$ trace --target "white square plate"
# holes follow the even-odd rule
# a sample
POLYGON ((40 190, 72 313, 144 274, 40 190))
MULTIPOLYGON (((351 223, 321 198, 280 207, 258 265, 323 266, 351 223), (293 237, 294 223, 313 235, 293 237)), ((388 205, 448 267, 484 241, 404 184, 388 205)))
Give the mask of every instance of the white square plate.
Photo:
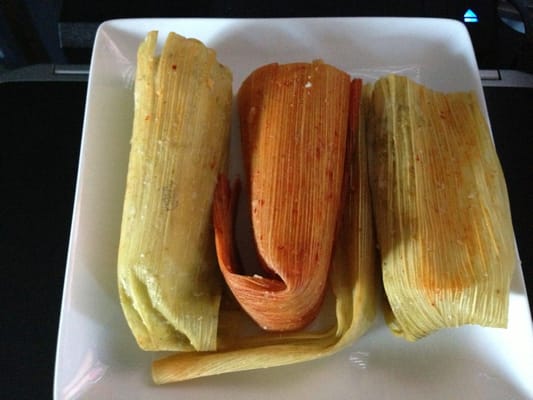
POLYGON ((521 269, 518 265, 512 285, 508 329, 493 329, 471 326, 441 331, 414 344, 393 337, 380 318, 366 335, 346 350, 330 358, 291 366, 223 375, 157 387, 151 382, 150 367, 155 355, 139 350, 124 319, 119 303, 116 280, 116 259, 132 122, 133 88, 137 47, 149 30, 158 30, 161 44, 169 31, 197 38, 217 51, 220 61, 233 69, 235 90, 253 69, 270 62, 309 61, 319 58, 355 75, 374 75, 387 71, 403 71, 415 76, 418 81, 438 90, 475 90, 484 105, 482 88, 470 39, 464 25, 450 20, 385 18, 325 18, 315 19, 224 20, 220 19, 146 19, 109 21, 100 26, 96 38, 90 73, 76 196, 57 350, 54 395, 56 399, 80 398, 85 399, 344 399, 353 398, 376 399, 533 399, 533 336, 531 319, 521 269))

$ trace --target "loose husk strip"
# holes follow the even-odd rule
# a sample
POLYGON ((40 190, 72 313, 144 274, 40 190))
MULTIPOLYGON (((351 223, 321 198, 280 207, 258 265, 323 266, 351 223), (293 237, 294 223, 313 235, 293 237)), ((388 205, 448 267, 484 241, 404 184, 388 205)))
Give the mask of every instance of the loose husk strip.
POLYGON ((158 350, 199 351, 216 349, 219 307, 223 283, 217 266, 211 217, 211 204, 218 174, 225 171, 228 151, 232 97, 232 76, 230 71, 218 63, 215 52, 194 39, 186 39, 174 33, 169 34, 160 55, 156 55, 157 35, 155 31, 149 33, 138 49, 133 127, 118 258, 118 285, 121 304, 128 323, 140 347, 145 350, 158 350))
POLYGON ((391 75, 377 81, 373 90, 368 127, 371 183, 384 286, 390 308, 386 317, 393 332, 409 340, 416 340, 438 329, 469 324, 497 327, 506 327, 511 276, 518 263, 505 181, 485 117, 482 113, 475 92, 442 93, 431 90, 402 76, 391 75))
MULTIPOLYGON (((360 112, 365 112, 365 101, 361 101, 361 81, 353 81, 351 91, 350 144, 347 158, 346 191, 344 213, 342 217, 331 269, 329 275, 329 283, 334 299, 336 323, 320 332, 299 332, 277 333, 261 332, 254 336, 245 336, 236 338, 219 337, 222 350, 216 352, 198 353, 178 353, 153 362, 152 373, 154 381, 160 384, 225 373, 291 364, 328 356, 351 344, 368 330, 375 316, 377 286, 375 264, 375 246, 367 171, 366 144, 365 136, 359 134, 363 120, 359 119, 360 112)), ((235 204, 230 190, 216 191, 220 197, 215 203, 226 209, 225 216, 231 215, 231 209, 235 204)), ((241 332, 242 315, 237 314, 232 330, 234 336, 241 332)), ((224 229, 232 230, 231 222, 223 225, 224 229)), ((221 310, 221 323, 223 323, 225 310, 221 310)), ((363 99, 368 99, 368 92, 364 93, 363 99)))

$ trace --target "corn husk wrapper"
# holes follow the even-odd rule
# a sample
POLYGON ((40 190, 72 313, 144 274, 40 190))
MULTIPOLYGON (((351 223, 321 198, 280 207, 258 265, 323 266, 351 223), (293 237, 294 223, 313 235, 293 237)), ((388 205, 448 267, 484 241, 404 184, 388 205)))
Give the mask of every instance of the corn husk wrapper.
POLYGON ((367 130, 370 156, 369 164, 378 243, 381 255, 383 283, 390 308, 387 314, 388 323, 393 332, 409 340, 417 340, 438 329, 469 324, 496 327, 506 327, 511 276, 518 262, 504 178, 487 123, 474 93, 442 93, 431 90, 402 76, 391 75, 377 81, 374 86, 367 130))
MULTIPOLYGON (((155 361, 152 370, 153 378, 156 383, 166 383, 225 373, 284 365, 307 361, 330 355, 351 344, 369 328, 375 316, 376 294, 375 244, 372 226, 372 216, 368 183, 365 136, 359 134, 361 82, 356 80, 351 88, 352 109, 346 168, 343 200, 346 206, 337 227, 338 235, 328 277, 328 287, 331 293, 331 309, 323 305, 322 313, 331 313, 334 317, 333 322, 314 329, 308 329, 295 332, 272 332, 257 330, 249 330, 250 320, 242 310, 223 305, 221 309, 219 335, 219 348, 218 352, 194 353, 180 353, 155 361)), ((236 190, 230 190, 229 184, 223 176, 216 192, 215 206, 215 227, 217 231, 217 247, 225 250, 218 253, 222 264, 236 262, 236 253, 230 248, 233 244, 233 220, 236 201, 236 190)))
MULTIPOLYGON (((310 63, 270 64, 255 70, 241 85, 238 98, 244 164, 247 176, 253 234, 262 270, 252 275, 243 272, 236 258, 228 263, 224 254, 232 249, 227 246, 217 246, 221 270, 230 289, 247 313, 265 330, 287 331, 301 329, 311 322, 318 313, 325 290, 341 203, 348 120, 350 79, 347 74, 320 61, 310 63)), ((217 215, 215 211, 215 228, 217 215)))
POLYGON ((232 77, 230 71, 218 63, 215 53, 196 40, 184 38, 174 33, 169 34, 160 55, 156 55, 157 32, 150 32, 138 49, 133 130, 118 257, 118 284, 121 304, 128 323, 140 347, 145 350, 215 350, 217 345, 218 317, 223 282, 217 266, 211 217, 211 206, 217 175, 225 170, 228 155, 232 94, 232 77))

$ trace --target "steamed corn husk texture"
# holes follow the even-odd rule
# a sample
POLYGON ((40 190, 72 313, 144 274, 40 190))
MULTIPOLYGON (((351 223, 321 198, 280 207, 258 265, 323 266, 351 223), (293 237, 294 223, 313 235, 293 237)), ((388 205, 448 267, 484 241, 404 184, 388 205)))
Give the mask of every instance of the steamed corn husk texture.
POLYGON ((151 32, 139 48, 135 93, 135 110, 118 260, 118 282, 121 305, 129 325, 140 347, 146 350, 173 350, 178 352, 152 362, 153 382, 161 384, 232 372, 292 364, 328 356, 348 346, 366 332, 374 320, 379 287, 376 247, 379 251, 387 305, 386 319, 394 333, 413 341, 441 328, 470 324, 501 327, 506 325, 510 280, 517 261, 505 184, 486 122, 473 93, 444 94, 432 91, 403 77, 389 76, 367 86, 320 62, 293 65, 293 72, 281 75, 276 64, 264 67, 240 89, 239 104, 244 166, 249 180, 244 186, 249 198, 254 244, 263 271, 249 275, 240 263, 235 222, 239 185, 231 186, 226 174, 232 96, 230 71, 218 63, 214 52, 198 42, 170 33, 160 55, 156 55, 157 32, 151 32))
MULTIPOLYGON (((350 345, 367 331, 372 324, 375 316, 378 290, 375 245, 368 178, 365 136, 360 134, 360 125, 365 121, 359 117, 365 106, 364 101, 360 103, 362 86, 360 81, 353 81, 351 91, 350 122, 344 191, 342 196, 344 205, 338 229, 339 239, 336 243, 329 274, 328 287, 332 298, 331 307, 323 306, 324 312, 335 316, 331 324, 321 323, 320 328, 302 330, 294 332, 274 332, 262 331, 243 335, 249 322, 244 314, 222 308, 220 321, 221 327, 219 338, 220 349, 216 352, 197 353, 178 353, 153 362, 152 373, 154 381, 160 384, 225 373, 293 364, 328 356, 341 350, 350 345), (225 322, 230 321, 231 329, 225 329, 225 322)), ((235 203, 234 193, 226 183, 217 189, 215 207, 222 208, 224 239, 233 229, 231 222, 231 211, 235 203)), ((369 97, 368 89, 362 99, 369 97)), ((235 255, 223 253, 231 259, 235 255)))
POLYGON ((374 85, 367 129, 369 144, 371 184, 384 287, 389 306, 387 320, 393 332, 409 340, 416 340, 438 329, 469 324, 497 327, 506 327, 511 276, 518 261, 516 251, 505 182, 486 120, 480 109, 475 93, 467 92, 445 94, 431 90, 402 76, 391 75, 377 81, 374 85))
MULTIPOLYGON (((229 287, 241 305, 263 329, 281 331, 301 329, 311 322, 318 313, 324 295, 336 234, 336 226, 340 211, 348 126, 350 76, 344 72, 320 61, 309 63, 270 64, 253 71, 245 80, 238 91, 238 104, 244 163, 250 202, 250 214, 254 241, 263 271, 252 275, 241 272, 242 267, 226 262, 227 256, 219 257, 221 269, 229 287)), ((218 254, 227 252, 229 248, 218 246, 218 254)))
POLYGON ((169 34, 160 55, 156 55, 157 32, 150 32, 138 50, 133 128, 118 259, 118 284, 121 303, 128 323, 140 347, 146 350, 216 350, 218 320, 222 283, 217 265, 211 219, 211 205, 217 175, 224 171, 227 161, 232 95, 232 73, 217 61, 215 53, 196 40, 184 38, 174 33, 169 34))

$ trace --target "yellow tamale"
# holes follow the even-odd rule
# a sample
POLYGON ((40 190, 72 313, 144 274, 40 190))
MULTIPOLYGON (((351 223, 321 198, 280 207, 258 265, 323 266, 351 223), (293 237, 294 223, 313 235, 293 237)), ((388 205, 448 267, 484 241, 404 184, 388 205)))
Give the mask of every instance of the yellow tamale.
POLYGON ((222 282, 216 260, 211 215, 211 206, 217 175, 225 170, 228 152, 232 96, 232 73, 217 61, 215 52, 198 41, 169 33, 160 55, 156 55, 157 32, 150 32, 139 48, 134 95, 134 118, 118 258, 118 285, 121 303, 128 323, 140 347, 146 350, 215 350, 217 343, 217 328, 222 282))
POLYGON ((505 181, 486 119, 473 92, 442 93, 430 89, 403 76, 389 75, 377 81, 374 86, 367 126, 370 159, 369 164, 374 213, 381 259, 383 282, 389 307, 387 319, 392 331, 409 340, 415 340, 441 328, 472 324, 495 327, 506 327, 511 276, 518 262, 505 181))

